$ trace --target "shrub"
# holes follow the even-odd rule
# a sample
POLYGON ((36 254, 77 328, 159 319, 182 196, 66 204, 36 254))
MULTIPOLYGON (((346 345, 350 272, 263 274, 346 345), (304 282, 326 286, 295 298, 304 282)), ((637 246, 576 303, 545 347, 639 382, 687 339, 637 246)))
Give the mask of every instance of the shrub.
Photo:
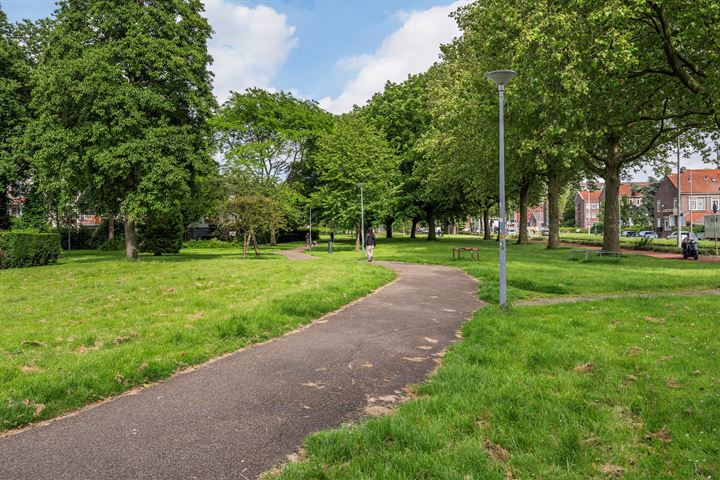
POLYGON ((158 256, 164 254, 178 254, 183 245, 184 226, 182 215, 178 212, 171 212, 166 214, 156 214, 148 217, 139 227, 138 235, 139 241, 138 245, 141 252, 147 252, 152 253, 158 256))
POLYGON ((15 268, 36 266, 52 264, 56 262, 60 252, 60 242, 59 235, 55 233, 41 233, 30 231, 12 231, 10 232, 0 232, 0 268, 15 268))
POLYGON ((192 240, 183 242, 183 248, 187 248, 191 249, 196 248, 208 249, 223 248, 242 248, 242 244, 237 242, 225 241, 220 240, 216 239, 211 239, 209 240, 192 240))

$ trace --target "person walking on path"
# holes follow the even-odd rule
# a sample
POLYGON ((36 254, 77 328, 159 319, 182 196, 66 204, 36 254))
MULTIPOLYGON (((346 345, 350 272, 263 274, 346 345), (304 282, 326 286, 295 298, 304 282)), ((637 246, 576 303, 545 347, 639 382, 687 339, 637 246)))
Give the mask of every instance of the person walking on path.
POLYGON ((365 240, 366 244, 366 249, 368 257, 368 263, 373 261, 374 250, 376 245, 376 239, 373 228, 371 226, 367 231, 365 240))
POLYGON ((307 232, 306 235, 306 247, 312 247, 311 241, 312 243, 312 238, 310 232, 307 232))

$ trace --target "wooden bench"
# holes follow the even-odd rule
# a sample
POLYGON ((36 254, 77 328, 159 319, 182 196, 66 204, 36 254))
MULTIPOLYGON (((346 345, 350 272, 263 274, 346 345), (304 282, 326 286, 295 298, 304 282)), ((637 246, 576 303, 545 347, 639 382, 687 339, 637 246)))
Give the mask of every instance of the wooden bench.
POLYGON ((584 255, 584 261, 588 263, 590 255, 600 256, 601 257, 606 256, 615 257, 618 263, 620 262, 620 252, 612 251, 601 250, 587 249, 575 249, 570 251, 570 260, 574 260, 576 257, 580 257, 584 255))
POLYGON ((479 255, 479 248, 469 247, 460 247, 452 249, 453 253, 453 259, 457 258, 459 261, 462 252, 469 252, 471 259, 476 258, 474 259, 480 260, 479 255))

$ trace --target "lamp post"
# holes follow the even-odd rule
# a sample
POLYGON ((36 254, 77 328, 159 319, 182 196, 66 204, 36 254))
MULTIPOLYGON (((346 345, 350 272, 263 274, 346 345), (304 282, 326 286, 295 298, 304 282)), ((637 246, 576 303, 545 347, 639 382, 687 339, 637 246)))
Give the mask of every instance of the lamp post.
POLYGON ((681 167, 680 144, 680 139, 678 135, 677 139, 677 172, 678 176, 677 187, 677 220, 678 230, 677 247, 681 249, 681 236, 682 232, 681 211, 681 167))
POLYGON ((693 193, 693 176, 692 169, 688 169, 689 175, 689 181, 690 185, 689 194, 689 202, 690 224, 690 233, 694 232, 693 231, 693 210, 694 210, 692 205, 693 197, 692 199, 693 193))
POLYGON ((505 307, 507 303, 506 278, 506 223, 505 198, 504 131, 504 95, 505 85, 511 81, 516 75, 516 72, 509 70, 499 70, 486 73, 486 77, 497 84, 499 95, 499 217, 499 247, 500 251, 499 272, 499 302, 501 307, 505 307))
POLYGON ((357 184, 360 189, 361 205, 361 246, 362 256, 365 257, 365 248, 364 225, 364 195, 363 191, 365 184, 361 182, 357 184))
POLYGON ((310 244, 309 246, 311 250, 313 246, 312 229, 312 208, 310 205, 309 210, 309 226, 310 244))

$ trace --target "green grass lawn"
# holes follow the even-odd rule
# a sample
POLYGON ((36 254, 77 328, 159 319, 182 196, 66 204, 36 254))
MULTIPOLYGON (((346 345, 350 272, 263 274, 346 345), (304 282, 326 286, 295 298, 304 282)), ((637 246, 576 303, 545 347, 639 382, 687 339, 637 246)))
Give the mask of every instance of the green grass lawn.
MULTIPOLYGON (((699 264, 692 261, 671 261, 638 255, 625 255, 617 265, 615 259, 598 257, 589 262, 569 261, 570 247, 551 251, 541 244, 520 245, 508 244, 507 257, 508 300, 547 297, 585 295, 625 292, 649 292, 716 288, 720 287, 720 266, 711 264, 699 264)), ((493 241, 484 241, 476 237, 462 236, 446 236, 436 242, 429 242, 422 238, 414 239, 378 239, 376 254, 377 260, 388 260, 449 265, 461 268, 481 281, 481 299, 497 303, 498 293, 498 243, 493 241), (452 247, 480 247, 480 261, 472 260, 465 253, 462 260, 452 260, 452 247)), ((336 243, 334 256, 352 258, 357 257, 349 241, 336 243)), ((322 244, 313 254, 322 257, 327 256, 326 249, 322 244)))
POLYGON ((399 407, 392 415, 372 419, 355 426, 315 434, 305 441, 306 460, 285 469, 280 479, 526 479, 714 479, 720 477, 720 300, 716 297, 693 298, 667 297, 650 299, 610 300, 589 303, 515 308, 503 314, 496 306, 483 309, 463 328, 464 341, 451 348, 438 372, 425 384, 416 389, 417 398, 399 407))
MULTIPOLYGON (((304 444, 306 459, 283 470, 280 479, 529 479, 660 479, 664 478, 707 479, 720 476, 720 296, 684 297, 667 295, 656 298, 628 298, 559 305, 514 307, 504 313, 495 305, 481 310, 463 327, 464 340, 450 349, 437 373, 426 383, 416 388, 417 397, 399 407, 393 414, 310 436, 304 444)), ((719 266, 627 255, 619 264, 602 258, 587 263, 568 260, 570 248, 550 252, 542 245, 508 246, 508 279, 511 299, 635 292, 640 293, 715 288, 720 286, 719 266)), ((497 243, 457 236, 430 243, 422 239, 380 240, 376 252, 378 260, 413 261, 457 266, 480 279, 483 299, 497 301, 497 243), (451 260, 452 246, 478 246, 481 250, 481 260, 451 260)), ((358 258, 349 244, 340 244, 336 257, 358 258)), ((314 255, 326 256, 320 249, 314 255)))
POLYGON ((0 431, 48 418, 139 385, 165 378, 177 370, 227 352, 280 335, 345 304, 395 277, 392 272, 359 262, 350 262, 334 257, 311 262, 292 262, 270 253, 242 260, 240 250, 224 249, 200 250, 192 249, 175 256, 154 257, 145 255, 136 263, 125 261, 119 252, 82 251, 63 256, 58 265, 0 271, 0 431))

